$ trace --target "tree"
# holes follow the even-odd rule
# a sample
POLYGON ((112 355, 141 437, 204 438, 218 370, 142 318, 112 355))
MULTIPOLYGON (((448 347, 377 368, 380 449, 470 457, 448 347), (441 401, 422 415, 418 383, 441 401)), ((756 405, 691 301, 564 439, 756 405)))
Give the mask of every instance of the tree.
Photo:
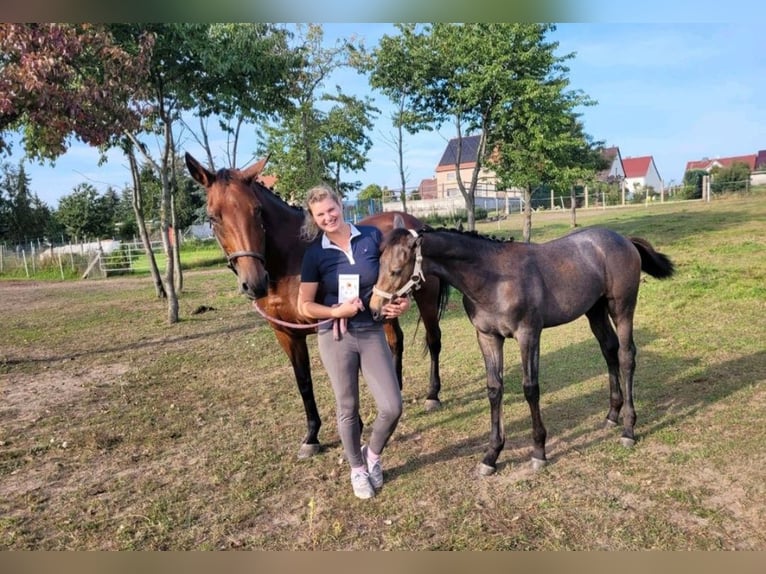
MULTIPOLYGON (((286 100, 279 96, 279 86, 287 84, 292 76, 288 67, 295 59, 285 47, 284 34, 269 24, 212 25, 208 24, 116 24, 108 25, 36 24, 2 24, 0 28, 0 137, 8 131, 22 130, 25 149, 30 157, 53 159, 66 150, 71 136, 98 147, 118 145, 127 153, 140 154, 155 171, 161 184, 160 218, 162 235, 168 256, 165 280, 168 293, 168 322, 173 323, 179 319, 175 281, 183 288, 175 236, 172 241, 168 232, 176 232, 174 192, 178 189, 176 129, 185 113, 205 118, 218 113, 232 121, 276 113, 286 100), (263 37, 264 41, 254 54, 252 39, 263 37), (158 142, 155 149, 147 142, 158 142), (239 29, 252 32, 238 34, 239 29)), ((0 139, 0 150, 7 150, 7 142, 0 139)))
POLYGON ((294 75, 290 90, 292 105, 291 111, 266 127, 264 141, 261 147, 261 155, 269 154, 269 171, 278 175, 276 189, 291 200, 300 200, 307 189, 321 182, 334 183, 340 193, 357 188, 358 184, 341 182, 340 169, 358 170, 363 168, 367 160, 366 154, 371 144, 365 132, 371 125, 370 115, 377 110, 367 101, 343 95, 339 87, 336 94, 328 94, 322 91, 326 80, 333 71, 348 64, 350 53, 355 49, 349 41, 339 41, 330 49, 322 46, 323 30, 319 25, 299 26, 299 44, 296 48, 303 58, 300 71, 294 75), (337 106, 327 109, 321 106, 326 102, 335 102, 337 106))
POLYGON ((395 105, 395 110, 391 117, 392 125, 396 131, 391 135, 384 136, 384 140, 393 148, 396 154, 395 163, 399 173, 401 186, 399 196, 402 203, 403 211, 407 211, 406 199, 407 178, 408 174, 405 161, 404 131, 414 134, 424 130, 432 130, 428 116, 415 109, 415 92, 413 91, 411 70, 416 62, 408 61, 407 56, 414 50, 415 32, 415 24, 398 24, 400 34, 393 36, 384 36, 375 50, 369 55, 363 52, 355 53, 353 61, 357 68, 370 74, 370 83, 373 88, 380 89, 395 105))
POLYGON ((89 183, 82 183, 75 187, 71 193, 62 197, 59 201, 59 206, 55 216, 64 227, 68 236, 83 242, 86 238, 98 239, 112 236, 113 228, 113 216, 114 210, 108 210, 107 205, 111 202, 111 198, 99 197, 97 189, 89 183))
POLYGON ((582 106, 595 105, 594 101, 580 91, 568 90, 567 67, 562 64, 573 54, 560 57, 553 53, 559 44, 544 42, 544 35, 549 28, 541 27, 529 35, 520 38, 520 51, 518 56, 524 64, 523 71, 515 88, 513 96, 504 102, 491 136, 495 153, 490 161, 503 185, 519 187, 524 190, 524 214, 523 239, 528 242, 531 237, 531 200, 533 191, 541 186, 570 190, 576 182, 589 179, 603 165, 598 152, 599 142, 594 142, 585 134, 576 109, 582 106))
POLYGON ((135 37, 130 50, 116 43, 107 26, 99 24, 15 24, 1 23, 0 28, 0 153, 10 153, 10 146, 5 136, 8 132, 20 131, 25 152, 30 158, 53 160, 66 151, 72 135, 85 143, 98 147, 112 143, 116 135, 126 130, 139 130, 141 116, 138 109, 131 104, 135 95, 131 82, 139 81, 147 75, 146 63, 152 47, 152 37, 148 35, 135 37))
POLYGON ((17 168, 4 163, 0 175, 0 238, 20 243, 49 236, 54 229, 53 217, 50 209, 30 188, 30 179, 21 160, 17 168))
MULTIPOLYGON (((455 166, 456 180, 466 205, 469 229, 475 228, 475 196, 480 172, 498 146, 499 125, 517 100, 534 91, 545 79, 547 74, 563 60, 553 53, 558 44, 545 42, 545 35, 556 27, 551 25, 510 23, 474 23, 462 24, 434 23, 418 28, 406 25, 398 25, 403 41, 387 40, 386 50, 378 52, 378 68, 387 69, 394 65, 402 67, 401 72, 381 74, 376 79, 391 93, 406 94, 411 102, 410 110, 418 121, 433 123, 438 128, 449 120, 454 123, 458 141, 455 166), (469 182, 464 182, 459 167, 463 160, 462 139, 464 135, 476 134, 480 136, 476 160, 469 182)), ((536 126, 528 125, 524 128, 534 130, 536 126)))
POLYGON ((319 147, 329 168, 335 189, 344 197, 361 186, 361 182, 342 182, 341 177, 341 170, 355 172, 363 169, 367 162, 367 154, 373 143, 367 134, 372 128, 372 115, 379 110, 372 105, 369 98, 363 100, 350 96, 342 95, 339 88, 336 96, 325 96, 325 100, 336 102, 326 115, 322 124, 319 147))

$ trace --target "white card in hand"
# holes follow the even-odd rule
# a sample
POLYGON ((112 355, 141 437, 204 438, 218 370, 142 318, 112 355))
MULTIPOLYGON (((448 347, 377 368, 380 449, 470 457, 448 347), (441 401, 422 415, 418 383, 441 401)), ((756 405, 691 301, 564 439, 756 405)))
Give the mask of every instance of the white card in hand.
POLYGON ((359 297, 359 274, 339 274, 339 281, 338 298, 340 303, 345 302, 359 297))

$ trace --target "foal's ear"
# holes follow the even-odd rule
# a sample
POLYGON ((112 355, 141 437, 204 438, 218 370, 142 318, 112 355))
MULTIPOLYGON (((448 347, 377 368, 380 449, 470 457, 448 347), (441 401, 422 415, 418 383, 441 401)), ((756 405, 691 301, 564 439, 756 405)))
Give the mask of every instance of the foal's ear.
POLYGON ((399 213, 396 213, 394 217, 393 224, 393 228, 396 229, 401 228, 405 228, 404 220, 403 219, 399 213))

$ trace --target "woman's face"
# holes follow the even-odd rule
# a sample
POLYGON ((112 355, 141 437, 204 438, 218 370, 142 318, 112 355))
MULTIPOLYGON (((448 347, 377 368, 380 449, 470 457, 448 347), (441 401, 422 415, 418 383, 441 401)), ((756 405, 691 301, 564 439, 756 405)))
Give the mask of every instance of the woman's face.
POLYGON ((343 223, 342 212, 340 206, 330 197, 325 198, 313 203, 310 206, 311 213, 314 220, 319 229, 326 233, 331 233, 338 230, 343 223))

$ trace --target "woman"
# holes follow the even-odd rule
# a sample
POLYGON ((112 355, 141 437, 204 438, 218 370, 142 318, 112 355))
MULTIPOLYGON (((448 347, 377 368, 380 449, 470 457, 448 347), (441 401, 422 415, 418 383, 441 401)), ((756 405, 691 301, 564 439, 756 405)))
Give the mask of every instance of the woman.
MULTIPOLYGON (((396 427, 402 412, 402 400, 393 360, 381 323, 373 320, 368 305, 378 273, 379 247, 383 235, 377 228, 370 226, 356 226, 343 220, 343 210, 340 198, 331 188, 321 185, 308 190, 305 204, 306 216, 302 230, 302 238, 313 241, 304 254, 298 298, 298 310, 305 316, 316 319, 336 319, 319 326, 318 343, 320 357, 330 379, 336 402, 338 429, 346 457, 351 467, 351 481, 354 494, 361 499, 371 498, 384 485, 380 456, 396 427), (359 374, 360 370, 376 403, 377 415, 372 427, 369 445, 362 447, 359 411, 359 374)), ((382 307, 385 318, 398 317, 409 308, 409 299, 401 298, 382 307)))

